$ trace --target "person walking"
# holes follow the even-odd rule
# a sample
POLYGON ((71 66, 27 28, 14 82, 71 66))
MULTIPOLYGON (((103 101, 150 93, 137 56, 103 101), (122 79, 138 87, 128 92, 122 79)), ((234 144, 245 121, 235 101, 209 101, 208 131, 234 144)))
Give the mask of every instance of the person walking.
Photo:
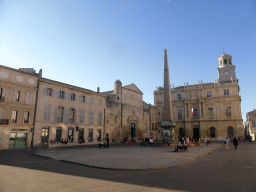
POLYGON ((226 145, 227 150, 229 150, 229 144, 230 142, 228 138, 226 138, 226 140, 224 142, 226 145))
POLYGON ((235 150, 237 150, 238 142, 238 141, 234 136, 233 143, 235 150))

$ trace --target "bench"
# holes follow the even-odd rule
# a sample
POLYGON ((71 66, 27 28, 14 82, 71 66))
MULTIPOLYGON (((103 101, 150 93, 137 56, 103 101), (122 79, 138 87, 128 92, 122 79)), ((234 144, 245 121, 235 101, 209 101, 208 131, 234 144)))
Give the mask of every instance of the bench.
POLYGON ((100 149, 102 147, 106 148, 108 146, 109 145, 105 144, 98 144, 100 149))
POLYGON ((175 152, 179 152, 180 150, 180 152, 187 151, 188 153, 187 148, 187 146, 176 146, 175 148, 175 152))

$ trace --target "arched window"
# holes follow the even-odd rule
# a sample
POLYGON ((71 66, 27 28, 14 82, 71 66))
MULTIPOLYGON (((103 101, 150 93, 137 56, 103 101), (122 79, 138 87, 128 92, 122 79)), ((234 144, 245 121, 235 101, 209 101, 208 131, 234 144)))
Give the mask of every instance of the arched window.
POLYGON ((210 137, 213 137, 211 138, 215 137, 215 129, 216 128, 212 127, 210 129, 210 137))
POLYGON ((229 64, 232 64, 231 59, 229 59, 229 64))
POLYGON ((225 58, 224 60, 224 64, 227 64, 227 60, 225 58))
POLYGON ((179 128, 179 137, 181 137, 179 138, 184 137, 184 129, 183 128, 179 128))
POLYGON ((233 137, 234 135, 234 128, 233 127, 229 127, 228 130, 228 137, 233 137))

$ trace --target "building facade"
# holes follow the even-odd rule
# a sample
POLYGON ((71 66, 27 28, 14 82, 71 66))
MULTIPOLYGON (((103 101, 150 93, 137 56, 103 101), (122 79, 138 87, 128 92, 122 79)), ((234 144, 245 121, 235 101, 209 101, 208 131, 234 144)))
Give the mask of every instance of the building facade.
POLYGON ((106 106, 105 96, 99 93, 86 89, 70 85, 44 78, 41 78, 40 81, 36 115, 34 139, 34 145, 37 146, 44 143, 49 143, 63 140, 72 143, 78 143, 80 139, 86 143, 97 143, 103 139, 104 125, 104 113, 106 106))
MULTIPOLYGON (((232 56, 224 54, 218 58, 219 66, 217 69, 219 78, 218 77, 218 82, 208 83, 199 83, 196 85, 186 85, 178 87, 174 87, 171 89, 172 99, 173 118, 176 124, 174 136, 176 137, 188 136, 196 138, 201 138, 205 137, 211 140, 223 140, 227 137, 239 136, 243 136, 244 132, 241 111, 241 98, 239 94, 239 88, 238 79, 236 78, 235 67, 232 63, 232 56)), ((154 105, 158 106, 157 115, 157 120, 159 123, 163 119, 162 115, 163 111, 163 87, 159 87, 154 93, 154 105)), ((159 139, 163 133, 157 132, 152 136, 159 139)))
POLYGON ((34 126, 34 118, 37 89, 39 74, 32 69, 19 69, 19 70, 3 66, 0 65, 0 120, 1 118, 0 127, 0 149, 23 148, 31 146, 32 139, 34 126))
POLYGON ((245 135, 253 137, 252 138, 252 140, 255 140, 256 132, 256 111, 254 108, 254 110, 247 113, 246 114, 246 118, 247 118, 245 123, 244 125, 245 131, 245 135))

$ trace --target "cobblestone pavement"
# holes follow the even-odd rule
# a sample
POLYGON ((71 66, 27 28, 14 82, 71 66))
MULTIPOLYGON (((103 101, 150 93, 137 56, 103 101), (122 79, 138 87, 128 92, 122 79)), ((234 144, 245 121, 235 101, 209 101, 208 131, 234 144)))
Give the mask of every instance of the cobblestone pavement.
POLYGON ((72 162, 94 167, 114 169, 155 169, 175 167, 180 166, 205 154, 206 154, 222 145, 221 143, 213 143, 209 145, 202 144, 201 147, 196 146, 192 147, 188 147, 188 152, 179 152, 177 153, 173 152, 174 147, 150 147, 136 146, 132 147, 128 146, 122 146, 116 147, 116 146, 108 148, 93 148, 71 149, 56 150, 52 149, 42 149, 33 154, 37 155, 51 158, 57 160, 72 162))

